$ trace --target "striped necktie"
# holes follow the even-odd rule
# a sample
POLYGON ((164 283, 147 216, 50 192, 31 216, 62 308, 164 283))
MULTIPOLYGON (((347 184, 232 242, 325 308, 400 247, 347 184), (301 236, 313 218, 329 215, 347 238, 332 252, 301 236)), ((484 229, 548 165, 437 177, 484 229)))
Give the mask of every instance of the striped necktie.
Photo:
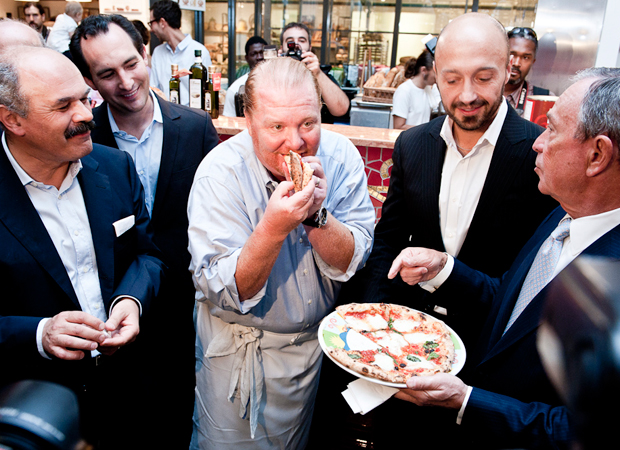
POLYGON ((531 301, 545 286, 549 282, 557 264, 560 256, 564 240, 569 234, 569 229, 571 221, 570 217, 562 220, 551 234, 545 241, 540 248, 526 277, 510 318, 504 332, 505 333, 519 316, 531 301))

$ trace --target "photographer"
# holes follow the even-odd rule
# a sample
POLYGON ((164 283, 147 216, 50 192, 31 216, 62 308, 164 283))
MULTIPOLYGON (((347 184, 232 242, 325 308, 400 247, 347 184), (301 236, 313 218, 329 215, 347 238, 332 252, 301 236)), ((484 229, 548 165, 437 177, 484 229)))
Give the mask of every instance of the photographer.
POLYGON ((281 44, 282 42, 281 54, 286 56, 289 51, 287 44, 290 42, 296 45, 296 52, 292 52, 290 56, 302 61, 313 74, 317 80, 322 94, 322 99, 321 119, 322 123, 334 123, 334 119, 338 117, 343 116, 348 112, 350 106, 350 102, 346 94, 341 90, 339 85, 335 79, 321 70, 319 61, 317 57, 311 50, 311 41, 309 29, 305 24, 299 23, 289 23, 283 29, 281 35, 281 44))

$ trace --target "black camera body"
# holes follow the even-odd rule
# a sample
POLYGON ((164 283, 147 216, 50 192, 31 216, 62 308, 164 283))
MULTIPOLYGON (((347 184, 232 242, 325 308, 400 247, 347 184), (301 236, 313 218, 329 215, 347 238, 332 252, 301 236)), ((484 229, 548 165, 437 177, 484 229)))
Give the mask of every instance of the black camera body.
POLYGON ((302 52, 300 48, 294 43, 296 42, 288 42, 287 45, 287 49, 288 49, 285 56, 287 56, 297 60, 300 61, 302 60, 302 52))

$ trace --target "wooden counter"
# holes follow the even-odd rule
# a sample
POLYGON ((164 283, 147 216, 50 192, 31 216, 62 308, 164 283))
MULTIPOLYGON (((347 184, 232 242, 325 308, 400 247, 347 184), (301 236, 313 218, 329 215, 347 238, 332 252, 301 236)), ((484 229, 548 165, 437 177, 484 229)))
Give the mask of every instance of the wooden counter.
MULTIPOLYGON (((380 217, 382 205, 388 189, 392 163, 392 154, 395 140, 403 130, 324 124, 322 128, 339 133, 349 138, 359 151, 364 161, 368 182, 368 190, 375 210, 377 221, 380 217)), ((242 131, 246 128, 245 118, 221 116, 213 122, 221 141, 224 141, 242 131)))

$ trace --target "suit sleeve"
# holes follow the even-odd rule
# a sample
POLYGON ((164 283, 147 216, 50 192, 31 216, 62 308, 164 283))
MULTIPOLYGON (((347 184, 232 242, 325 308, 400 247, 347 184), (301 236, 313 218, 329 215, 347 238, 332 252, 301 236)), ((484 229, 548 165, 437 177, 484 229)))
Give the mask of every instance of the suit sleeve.
POLYGON ((212 122, 211 118, 208 113, 206 116, 204 132, 203 157, 211 150, 218 145, 219 141, 219 137, 216 129, 212 122))
POLYGON ((128 154, 124 153, 127 164, 127 174, 130 181, 131 195, 135 219, 135 254, 121 278, 114 292, 113 298, 120 296, 129 296, 139 300, 144 314, 148 309, 150 304, 159 293, 164 276, 165 265, 162 261, 162 257, 160 252, 153 242, 153 234, 150 223, 150 219, 144 201, 144 191, 135 169, 132 159, 128 154))
POLYGON ((525 403, 512 398, 480 389, 474 387, 466 407, 461 425, 467 433, 480 436, 484 435, 486 441, 500 448, 540 448, 569 449, 574 436, 571 425, 571 416, 567 408, 563 406, 554 407, 539 402, 525 403))

